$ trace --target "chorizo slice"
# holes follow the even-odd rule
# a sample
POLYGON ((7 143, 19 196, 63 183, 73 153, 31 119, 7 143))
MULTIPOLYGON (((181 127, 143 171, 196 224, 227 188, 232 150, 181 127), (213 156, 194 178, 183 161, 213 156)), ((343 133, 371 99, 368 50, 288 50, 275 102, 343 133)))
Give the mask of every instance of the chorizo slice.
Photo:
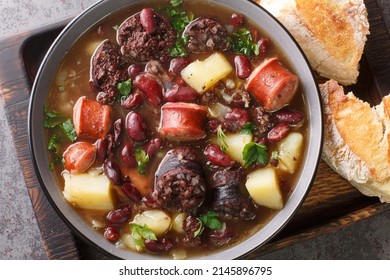
POLYGON ((298 87, 298 77, 290 72, 290 71, 279 62, 278 58, 274 57, 265 61, 254 69, 250 76, 248 78, 246 85, 246 90, 250 92, 258 101, 262 103, 267 111, 275 111, 289 104, 297 91, 298 87))
POLYGON ((71 173, 74 174, 82 173, 88 170, 89 167, 94 163, 96 156, 96 147, 92 144, 88 142, 77 142, 70 145, 65 151, 63 155, 65 168, 67 170, 71 173))
POLYGON ((103 105, 96 101, 88 99, 84 96, 79 98, 75 105, 73 109, 73 121, 76 133, 79 136, 84 136, 89 138, 95 140, 103 138, 107 135, 111 128, 113 120, 113 115, 112 108, 108 105, 103 105))
POLYGON ((161 135, 176 141, 192 141, 200 139, 206 136, 205 127, 208 112, 207 109, 194 103, 176 102, 169 102, 161 107, 161 118, 159 131, 161 135))

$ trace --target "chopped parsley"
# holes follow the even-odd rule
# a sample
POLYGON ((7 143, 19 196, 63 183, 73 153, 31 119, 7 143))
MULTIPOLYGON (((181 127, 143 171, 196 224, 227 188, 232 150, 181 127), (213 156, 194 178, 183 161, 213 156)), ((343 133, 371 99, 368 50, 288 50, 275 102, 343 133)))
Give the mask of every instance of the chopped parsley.
POLYGON ((121 82, 117 84, 117 88, 119 92, 119 101, 126 99, 130 94, 132 90, 133 86, 132 81, 130 78, 129 80, 122 82, 121 82))
POLYGON ((49 164, 49 169, 53 170, 56 164, 62 163, 61 147, 62 139, 65 138, 72 142, 76 140, 77 137, 74 126, 71 119, 62 114, 55 111, 49 111, 47 105, 44 108, 44 115, 43 126, 53 131, 49 140, 47 148, 51 152, 51 156, 52 160, 49 164))
POLYGON ((217 214, 217 213, 212 211, 208 211, 206 214, 199 216, 199 218, 198 219, 207 227, 211 229, 221 229, 223 225, 221 221, 218 219, 217 214))
POLYGON ((147 225, 143 225, 143 226, 137 224, 131 223, 130 225, 132 237, 134 238, 135 242, 138 246, 143 247, 145 246, 144 241, 146 239, 153 240, 157 240, 157 238, 154 232, 150 229, 149 229, 147 225))
POLYGON ((192 21, 194 16, 193 13, 187 13, 182 10, 183 0, 171 0, 169 6, 161 9, 166 12, 172 25, 175 30, 177 34, 175 45, 169 50, 169 54, 173 57, 183 57, 189 55, 185 47, 188 40, 188 38, 181 36, 186 26, 192 21))
POLYGON ((257 126, 250 122, 246 122, 243 126, 241 132, 239 133, 244 134, 250 135, 256 130, 257 126))
POLYGON ((138 168, 137 169, 139 174, 145 174, 145 168, 150 159, 148 154, 140 147, 138 147, 135 152, 135 156, 138 168))
POLYGON ((246 144, 243 151, 243 155, 244 165, 242 165, 246 168, 254 164, 258 163, 263 164, 267 164, 268 160, 268 150, 266 146, 262 144, 260 144, 253 142, 249 142, 251 143, 246 144))
POLYGON ((242 54, 248 56, 258 55, 260 51, 259 49, 259 45, 255 42, 253 42, 252 36, 250 30, 247 28, 240 28, 232 34, 230 38, 229 37, 229 42, 233 49, 236 54, 242 54))
POLYGON ((217 129, 217 137, 219 145, 220 146, 222 151, 225 152, 227 150, 228 146, 227 141, 226 143, 226 138, 227 138, 223 130, 221 125, 219 125, 217 129))
POLYGON ((62 130, 67 138, 71 141, 75 141, 77 137, 75 129, 73 124, 71 120, 72 119, 68 119, 64 122, 63 122, 59 125, 62 129, 62 130))

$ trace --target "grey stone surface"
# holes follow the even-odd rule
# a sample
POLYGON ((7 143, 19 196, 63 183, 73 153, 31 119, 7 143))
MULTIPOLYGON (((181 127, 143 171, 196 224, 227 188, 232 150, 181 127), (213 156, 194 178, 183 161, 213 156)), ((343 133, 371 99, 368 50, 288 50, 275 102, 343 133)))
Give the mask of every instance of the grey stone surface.
MULTIPOLYGON (((0 260, 15 259, 42 259, 46 258, 41 238, 21 171, 2 106, 0 106, 0 260)), ((390 259, 390 211, 357 223, 350 227, 337 232, 320 236, 262 256, 265 259, 390 259)), ((11 34, 36 28, 43 25, 67 18, 78 13, 96 1, 92 0, 0 0, 0 39, 11 34)), ((389 27, 390 19, 390 0, 378 0, 381 6, 389 27)))

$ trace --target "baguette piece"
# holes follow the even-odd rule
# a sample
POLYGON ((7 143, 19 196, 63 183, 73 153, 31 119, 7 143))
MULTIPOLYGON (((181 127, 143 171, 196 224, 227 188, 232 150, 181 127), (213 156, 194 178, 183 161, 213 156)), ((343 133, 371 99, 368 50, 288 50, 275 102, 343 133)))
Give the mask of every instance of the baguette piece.
POLYGON ((366 40, 369 33, 369 25, 367 17, 367 12, 363 0, 255 0, 277 18, 290 32, 304 51, 312 67, 320 75, 326 78, 335 80, 344 85, 348 85, 356 83, 359 72, 359 62, 361 58, 366 40))
POLYGON ((351 92, 345 95, 344 90, 336 81, 332 80, 320 85, 321 95, 323 100, 324 110, 324 142, 322 158, 329 166, 346 179, 362 193, 368 196, 377 196, 383 202, 390 203, 390 154, 389 150, 390 132, 390 95, 384 97, 380 105, 373 107, 359 99, 351 92))

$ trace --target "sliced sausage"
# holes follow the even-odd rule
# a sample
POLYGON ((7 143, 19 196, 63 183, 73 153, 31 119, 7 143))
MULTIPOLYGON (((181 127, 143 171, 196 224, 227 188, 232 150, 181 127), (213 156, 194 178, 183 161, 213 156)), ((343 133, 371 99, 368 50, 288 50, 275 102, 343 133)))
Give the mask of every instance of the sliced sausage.
POLYGON ((96 147, 92 144, 88 142, 76 142, 67 148, 63 155, 65 168, 67 170, 71 173, 74 174, 82 173, 88 170, 89 167, 94 163, 96 156, 96 147))
POLYGON ((76 103, 73 109, 73 120, 76 132, 78 136, 85 136, 93 140, 95 140, 103 138, 107 135, 111 128, 113 120, 113 115, 111 107, 107 105, 103 105, 96 101, 88 99, 85 97, 80 97, 76 103))
POLYGON ((156 172, 155 179, 154 190, 152 194, 153 198, 160 207, 170 210, 180 212, 184 212, 192 214, 196 213, 197 209, 201 206, 205 198, 206 191, 206 187, 203 170, 194 148, 182 146, 184 147, 177 147, 167 152, 156 172))
POLYGON ((160 134, 170 139, 177 141, 192 141, 197 140, 202 138, 206 136, 205 127, 208 110, 202 106, 198 105, 194 103, 174 102, 167 102, 161 109, 161 117, 160 126, 159 130, 160 134))
POLYGON ((126 62, 122 58, 120 53, 119 46, 113 43, 107 39, 102 42, 96 49, 91 59, 90 72, 90 82, 104 92, 104 99, 103 103, 109 103, 113 102, 118 93, 117 85, 118 83, 129 79, 129 75, 127 69, 128 68, 126 62))
POLYGON ((240 170, 223 169, 216 172, 213 176, 214 198, 213 197, 212 207, 213 211, 217 212, 220 217, 225 220, 231 220, 235 221, 240 220, 250 220, 254 219, 256 215, 255 208, 253 201, 247 197, 241 192, 240 184, 243 180, 243 175, 240 170))
POLYGON ((208 18, 198 18, 189 24, 184 31, 182 35, 188 37, 187 47, 191 52, 196 53, 201 53, 214 50, 221 51, 225 51, 229 47, 228 38, 228 34, 225 28, 219 22, 214 19, 208 18))
POLYGON ((158 59, 167 55, 170 48, 175 44, 176 38, 176 33, 172 27, 167 17, 155 13, 151 16, 151 11, 148 11, 146 20, 144 11, 142 22, 140 13, 135 14, 127 19, 122 23, 117 31, 117 39, 118 43, 121 47, 121 53, 128 59, 134 62, 146 62, 153 59, 158 59), (147 22, 145 21, 152 19, 154 23, 147 22))
POLYGON ((279 62, 278 58, 275 57, 265 61, 260 65, 255 68, 249 77, 245 88, 260 102, 262 103, 267 111, 275 111, 288 104, 292 99, 297 91, 298 85, 298 77, 290 72, 290 71, 279 62))

